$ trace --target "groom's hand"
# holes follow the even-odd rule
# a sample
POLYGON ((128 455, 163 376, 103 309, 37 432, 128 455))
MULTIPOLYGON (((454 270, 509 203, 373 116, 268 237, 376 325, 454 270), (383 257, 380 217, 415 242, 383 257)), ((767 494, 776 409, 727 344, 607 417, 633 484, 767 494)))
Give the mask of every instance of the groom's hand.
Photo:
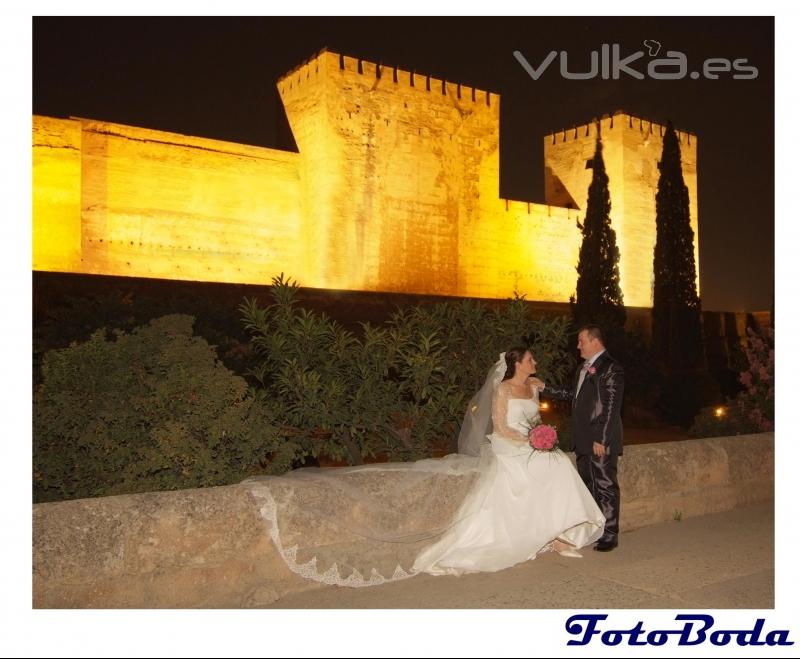
POLYGON ((599 458, 605 456, 605 446, 602 444, 597 442, 593 442, 593 452, 595 456, 599 458))

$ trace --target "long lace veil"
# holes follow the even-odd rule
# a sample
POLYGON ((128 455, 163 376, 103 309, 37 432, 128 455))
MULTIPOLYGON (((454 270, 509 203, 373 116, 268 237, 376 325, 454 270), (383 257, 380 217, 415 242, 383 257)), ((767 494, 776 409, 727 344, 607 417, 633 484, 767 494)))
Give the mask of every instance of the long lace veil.
POLYGON ((481 445, 487 442, 486 436, 492 432, 491 408, 494 394, 506 372, 505 352, 500 354, 498 361, 490 369, 483 385, 470 401, 460 430, 458 442, 458 452, 465 455, 480 456, 481 445))
POLYGON ((255 477, 242 482, 256 499, 274 545, 290 569, 301 576, 325 583, 356 587, 375 585, 413 576, 414 559, 454 524, 464 518, 468 494, 480 491, 479 484, 492 476, 496 465, 486 437, 491 430, 491 405, 495 389, 505 375, 505 353, 489 370, 482 388, 470 399, 459 436, 459 452, 440 459, 431 459, 408 463, 390 463, 331 469, 306 468, 293 471, 281 476, 255 477))

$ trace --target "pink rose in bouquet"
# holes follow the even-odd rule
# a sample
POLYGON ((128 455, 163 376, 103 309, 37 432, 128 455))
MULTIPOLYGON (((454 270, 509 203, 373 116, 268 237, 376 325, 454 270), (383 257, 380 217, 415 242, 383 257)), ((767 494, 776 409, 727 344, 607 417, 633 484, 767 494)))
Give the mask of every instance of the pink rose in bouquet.
POLYGON ((550 425, 540 424, 530 430, 529 435, 529 444, 536 450, 547 451, 551 451, 557 448, 558 439, 555 427, 550 425))

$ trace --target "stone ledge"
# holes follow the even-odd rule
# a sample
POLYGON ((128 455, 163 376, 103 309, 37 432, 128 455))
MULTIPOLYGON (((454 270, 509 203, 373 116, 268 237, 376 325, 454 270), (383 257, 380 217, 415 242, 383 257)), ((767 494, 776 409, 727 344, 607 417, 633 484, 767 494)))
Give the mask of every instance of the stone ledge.
MULTIPOLYGON (((275 550, 249 490, 241 485, 107 497, 33 505, 33 607, 38 608, 126 608, 257 607, 266 605, 291 592, 321 587, 291 573, 275 550)), ((618 468, 622 493, 621 518, 623 531, 670 520, 678 512, 685 518, 737 508, 773 498, 774 470, 774 433, 634 446, 627 448, 618 468)))
POLYGON ((671 520, 677 512, 684 518, 729 510, 774 499, 774 432, 751 435, 673 442, 634 446, 626 449, 620 461, 619 477, 622 496, 621 509, 621 523, 622 531, 671 520))

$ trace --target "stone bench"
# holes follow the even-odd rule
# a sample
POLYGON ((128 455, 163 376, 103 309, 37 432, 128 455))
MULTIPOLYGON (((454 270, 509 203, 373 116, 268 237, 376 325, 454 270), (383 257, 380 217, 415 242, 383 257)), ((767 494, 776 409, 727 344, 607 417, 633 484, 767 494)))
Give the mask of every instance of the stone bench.
MULTIPOLYGON (((93 498, 33 505, 33 606, 37 608, 124 608, 257 607, 267 605, 290 592, 321 587, 292 573, 274 549, 253 497, 245 485, 93 498)), ((774 486, 774 433, 642 445, 627 447, 619 468, 622 532, 669 520, 679 515, 683 518, 723 511, 772 499, 774 486)))

